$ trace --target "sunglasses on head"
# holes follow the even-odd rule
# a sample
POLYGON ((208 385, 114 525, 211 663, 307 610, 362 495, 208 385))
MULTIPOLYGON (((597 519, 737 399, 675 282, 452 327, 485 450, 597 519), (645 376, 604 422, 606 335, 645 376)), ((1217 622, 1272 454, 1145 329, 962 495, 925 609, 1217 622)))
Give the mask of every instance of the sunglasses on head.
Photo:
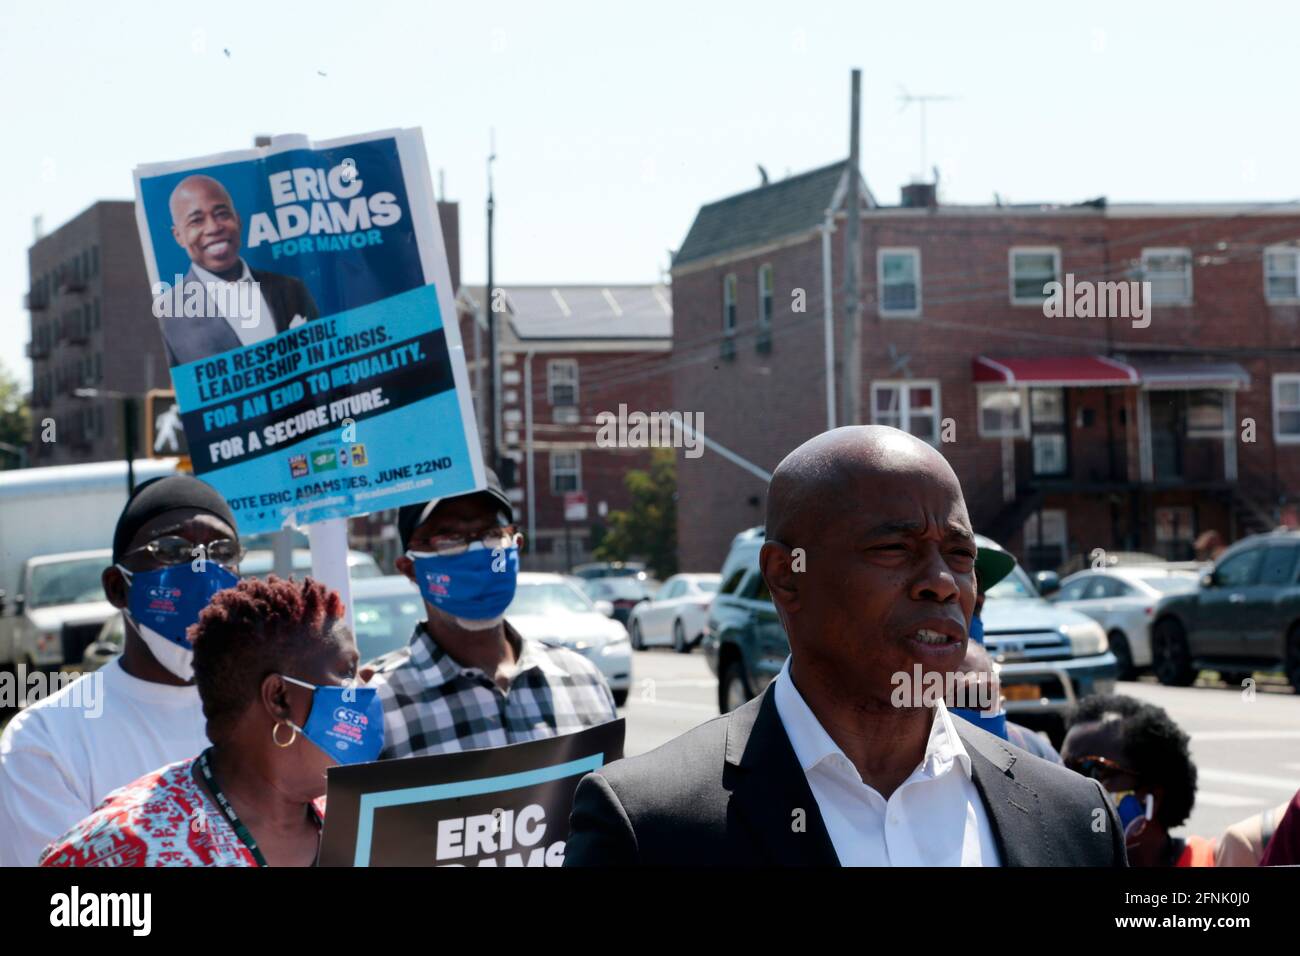
POLYGON ((1121 774, 1127 774, 1137 776, 1135 772, 1108 758, 1096 755, 1088 755, 1064 761, 1066 767, 1084 776, 1099 780, 1106 779, 1121 774))

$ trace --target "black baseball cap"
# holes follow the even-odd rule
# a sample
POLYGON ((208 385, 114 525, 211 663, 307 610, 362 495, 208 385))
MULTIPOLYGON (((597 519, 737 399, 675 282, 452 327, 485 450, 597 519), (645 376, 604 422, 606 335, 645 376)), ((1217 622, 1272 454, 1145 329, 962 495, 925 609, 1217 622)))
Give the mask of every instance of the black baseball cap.
POLYGON ((495 471, 490 468, 485 468, 487 484, 485 488, 459 495, 432 499, 426 502, 408 504, 399 509, 397 526, 403 551, 407 549, 416 530, 429 518, 440 503, 457 498, 483 494, 487 494, 496 500, 512 522, 514 518, 513 507, 495 471))

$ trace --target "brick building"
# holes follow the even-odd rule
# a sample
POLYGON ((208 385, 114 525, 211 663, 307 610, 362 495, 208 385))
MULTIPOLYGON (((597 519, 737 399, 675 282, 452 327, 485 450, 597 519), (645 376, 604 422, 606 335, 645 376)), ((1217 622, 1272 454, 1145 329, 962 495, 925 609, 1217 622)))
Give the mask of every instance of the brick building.
MULTIPOLYGON (((1188 557, 1196 534, 1214 528, 1230 539, 1294 519, 1300 472, 1300 204, 1120 204, 948 206, 938 203, 932 185, 912 184, 896 206, 882 205, 864 188, 860 266, 862 315, 860 421, 897 425, 936 444, 958 471, 976 529, 1005 543, 1031 567, 1068 566, 1098 547, 1188 557), (1132 300, 1127 312, 1102 283, 1151 282, 1148 325, 1132 300), (1059 281, 1076 317, 1046 315, 1043 286, 1059 281), (1086 282, 1111 298, 1089 316, 1076 297, 1086 282)), ((673 262, 674 407, 705 412, 708 438, 767 471, 798 443, 828 426, 825 319, 828 297, 834 319, 834 383, 843 384, 845 163, 838 163, 703 206, 673 262)), ((679 461, 678 548, 683 569, 716 568, 736 530, 761 523, 765 482, 716 453, 679 461)))
MULTIPOLYGON (((597 447, 598 414, 625 406, 648 413, 672 408, 668 368, 673 326, 669 290, 659 285, 565 286, 498 286, 498 330, 501 378, 501 441, 504 457, 513 463, 513 473, 501 476, 517 506, 516 519, 528 532, 529 543, 522 564, 528 570, 563 570, 590 559, 609 511, 626 508, 631 502, 623 480, 627 471, 649 467, 649 449, 597 447), (571 491, 586 491, 589 517, 583 522, 565 522, 564 495, 571 491)), ((488 349, 483 287, 466 287, 459 298, 461 329, 482 436, 490 403, 485 392, 488 349)))

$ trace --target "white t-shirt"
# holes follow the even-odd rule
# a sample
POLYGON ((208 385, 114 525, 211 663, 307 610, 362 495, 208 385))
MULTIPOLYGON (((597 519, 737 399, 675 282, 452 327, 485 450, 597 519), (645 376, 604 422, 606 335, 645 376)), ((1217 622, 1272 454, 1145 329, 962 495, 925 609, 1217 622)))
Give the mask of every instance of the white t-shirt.
POLYGON ((0 737, 0 866, 34 866, 45 846, 88 816, 112 791, 166 765, 196 756, 209 746, 199 694, 195 686, 173 686, 144 681, 127 674, 116 657, 99 670, 83 676, 14 716, 0 737))

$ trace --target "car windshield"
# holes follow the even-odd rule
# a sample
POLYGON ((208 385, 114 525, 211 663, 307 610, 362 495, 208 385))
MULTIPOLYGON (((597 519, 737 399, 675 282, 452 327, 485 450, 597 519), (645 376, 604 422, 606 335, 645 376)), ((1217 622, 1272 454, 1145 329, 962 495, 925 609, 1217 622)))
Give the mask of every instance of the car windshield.
POLYGON ((354 630, 360 661, 366 662, 406 645, 411 638, 416 624, 425 618, 425 610, 420 594, 413 592, 409 594, 354 599, 354 630))
POLYGON ((1017 599, 1036 598, 1038 595, 1026 573, 1017 564, 1009 574, 986 592, 986 599, 1017 599))
POLYGON ((32 566, 27 604, 31 607, 44 607, 65 604, 87 603, 105 600, 101 579, 106 563, 105 558, 90 558, 77 560, 32 566))
POLYGON ((585 595, 565 583, 519 583, 515 596, 506 611, 506 615, 542 615, 559 612, 570 613, 590 613, 594 611, 594 607, 585 595))

